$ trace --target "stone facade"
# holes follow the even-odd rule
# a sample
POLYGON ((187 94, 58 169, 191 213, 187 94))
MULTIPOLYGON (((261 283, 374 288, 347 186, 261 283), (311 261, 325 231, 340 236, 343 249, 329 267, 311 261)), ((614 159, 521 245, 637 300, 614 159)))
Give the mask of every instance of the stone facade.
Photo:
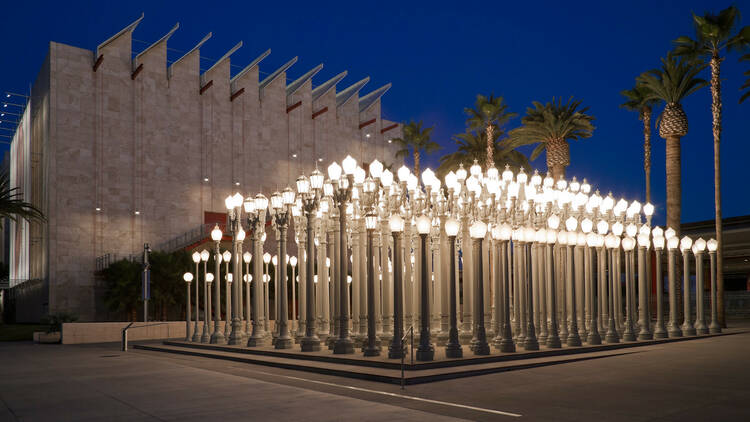
POLYGON ((200 44, 168 67, 166 42, 173 31, 134 57, 131 47, 136 21, 93 51, 51 42, 46 60, 32 90, 32 140, 41 163, 31 177, 40 184, 33 199, 49 217, 46 226, 37 228, 40 240, 31 254, 31 277, 44 279, 48 313, 73 312, 83 320, 104 319, 107 312, 100 300, 101 290, 95 280, 96 258, 108 254, 126 256, 141 251, 144 243, 157 244, 203 225, 205 212, 224 212, 224 198, 233 192, 270 194, 294 183, 299 173, 310 173, 318 163, 323 170, 332 160, 340 161, 348 153, 360 160, 393 163, 395 149, 388 139, 401 136, 401 127, 380 117, 380 95, 359 97, 362 84, 337 92, 335 80, 328 89, 313 90, 312 70, 302 80, 287 81, 289 63, 259 82, 259 63, 268 52, 233 76, 230 67, 231 51, 202 74, 200 70, 200 44))

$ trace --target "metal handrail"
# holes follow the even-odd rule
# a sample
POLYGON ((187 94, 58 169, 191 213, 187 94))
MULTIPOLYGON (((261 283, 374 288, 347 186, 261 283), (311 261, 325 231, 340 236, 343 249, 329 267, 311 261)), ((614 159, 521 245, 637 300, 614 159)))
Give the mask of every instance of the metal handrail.
POLYGON ((411 365, 414 365, 414 326, 412 325, 406 329, 404 334, 401 338, 401 345, 402 349, 401 358, 401 389, 404 390, 405 388, 404 359, 405 361, 405 342, 407 335, 410 335, 410 347, 411 365))
POLYGON ((122 331, 122 351, 127 352, 128 348, 127 344, 128 340, 127 335, 128 330, 132 328, 142 328, 151 326, 164 325, 168 325, 167 330, 167 338, 169 338, 169 324, 165 322, 145 325, 137 326, 133 327, 134 322, 130 322, 122 331))

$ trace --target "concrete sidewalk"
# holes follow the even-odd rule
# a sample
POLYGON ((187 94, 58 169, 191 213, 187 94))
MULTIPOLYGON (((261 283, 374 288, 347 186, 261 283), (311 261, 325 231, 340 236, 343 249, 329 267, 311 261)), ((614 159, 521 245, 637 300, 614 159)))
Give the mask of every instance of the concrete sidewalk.
POLYGON ((394 406, 337 395, 170 363, 141 354, 120 352, 114 345, 85 346, 40 345, 17 343, 0 343, 0 358, 4 363, 0 386, 1 411, 0 420, 49 421, 116 420, 132 421, 151 420, 223 420, 325 420, 400 421, 415 420, 446 421, 455 419, 394 406))

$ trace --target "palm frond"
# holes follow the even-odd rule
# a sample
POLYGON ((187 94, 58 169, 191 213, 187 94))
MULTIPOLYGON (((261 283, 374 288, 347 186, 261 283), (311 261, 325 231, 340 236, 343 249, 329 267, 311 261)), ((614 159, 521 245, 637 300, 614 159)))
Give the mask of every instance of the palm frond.
POLYGON ((35 221, 45 221, 44 214, 34 205, 23 200, 23 192, 17 187, 11 189, 10 182, 10 177, 7 172, 0 173, 0 217, 6 217, 13 221, 18 221, 19 217, 30 222, 35 221))

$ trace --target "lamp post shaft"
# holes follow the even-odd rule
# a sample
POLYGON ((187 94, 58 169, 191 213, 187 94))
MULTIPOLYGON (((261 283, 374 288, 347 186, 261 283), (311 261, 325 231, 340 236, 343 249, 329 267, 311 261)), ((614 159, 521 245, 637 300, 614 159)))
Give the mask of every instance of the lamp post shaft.
POLYGON ((368 316, 367 323, 367 340, 363 350, 364 356, 378 356, 380 353, 380 348, 377 343, 376 334, 375 307, 374 265, 373 246, 373 229, 367 228, 367 312, 368 316))
POLYGON ((349 335, 349 299, 347 278, 348 272, 348 250, 346 230, 346 202, 341 200, 339 204, 339 235, 340 239, 339 246, 339 278, 338 282, 339 292, 339 335, 334 344, 334 354, 347 354, 354 353, 353 342, 349 335))
POLYGON ((696 335, 696 330, 692 323, 692 319, 690 303, 690 284, 689 261, 689 257, 690 251, 686 249, 683 253, 683 318, 682 331, 684 335, 688 336, 696 335))
POLYGON ((456 268, 454 256, 455 254, 455 246, 456 236, 449 236, 449 246, 450 254, 448 258, 450 262, 449 289, 450 304, 449 329, 449 335, 445 350, 447 358, 459 358, 463 357, 462 348, 460 344, 457 323, 457 306, 456 283, 456 268))
POLYGON ((306 313, 305 336, 300 342, 301 351, 305 352, 316 351, 320 351, 320 339, 317 337, 315 327, 315 285, 314 281, 315 261, 314 228, 314 215, 311 209, 306 212, 306 258, 305 262, 306 268, 306 292, 305 296, 306 302, 306 313))
MULTIPOLYGON (((473 349, 474 355, 490 355, 490 348, 487 342, 486 335, 484 311, 484 291, 483 287, 484 279, 483 258, 482 247, 483 239, 472 239, 474 256, 475 293, 476 310, 477 310, 475 318, 476 322, 476 342, 473 349)), ((529 318, 529 323, 533 326, 532 318, 529 318)))
MULTIPOLYGON (((608 343, 619 343, 619 336, 616 327, 616 315, 615 311, 616 303, 616 296, 614 283, 619 283, 619 280, 615 280, 615 277, 611 277, 612 283, 609 294, 605 292, 599 292, 600 295, 606 295, 606 304, 609 309, 607 321, 607 330, 605 336, 605 341, 608 343)), ((610 274, 615 264, 614 252, 611 248, 608 252, 609 256, 608 257, 610 274)), ((600 261, 604 254, 602 250, 598 250, 600 261)), ((601 268, 603 270, 607 268, 606 262, 602 262, 601 268)), ((604 275, 604 271, 600 271, 600 277, 604 275)), ((604 277, 606 284, 607 277, 604 277)))
POLYGON ((232 268, 233 280, 231 292, 232 293, 231 332, 228 342, 231 345, 238 345, 243 343, 241 319, 241 289, 243 282, 241 276, 241 256, 240 252, 241 244, 238 239, 238 235, 240 228, 238 211, 232 217, 231 223, 232 227, 232 268))
POLYGON ((656 289, 656 321, 654 329, 654 338, 662 339, 663 338, 667 338, 667 331, 664 325, 663 311, 663 283, 662 260, 662 249, 655 249, 655 259, 656 289))
MULTIPOLYGON (((275 349, 288 349, 292 347, 292 340, 289 334, 288 325, 288 309, 287 286, 287 273, 286 269, 287 247, 287 216, 283 216, 284 221, 278 224, 280 233, 279 242, 279 260, 276 269, 278 281, 278 289, 276 293, 277 308, 279 312, 276 318, 278 326, 278 334, 275 344, 275 349)), ((287 210, 282 212, 288 213, 287 210)))
POLYGON ((187 297, 186 306, 186 337, 185 341, 191 341, 191 290, 190 292, 191 282, 186 283, 187 288, 187 292, 186 299, 187 297))
POLYGON ((221 257, 220 246, 220 240, 215 243, 215 261, 214 284, 214 330, 210 339, 210 343, 213 344, 221 343, 225 341, 225 337, 221 331, 220 322, 221 317, 220 310, 220 261, 221 257))
POLYGON ((200 343, 208 343, 210 340, 209 326, 210 314, 210 302, 209 295, 210 283, 206 279, 208 273, 207 270, 207 261, 203 261, 204 271, 204 279, 203 290, 204 304, 203 311, 204 309, 203 320, 203 329, 202 334, 200 338, 200 343))
POLYGON ((403 267, 401 249, 400 245, 402 236, 401 232, 393 232, 393 256, 394 286, 393 303, 394 317, 393 336, 388 355, 389 359, 399 359, 403 357, 404 351, 402 340, 403 334, 403 303, 402 268, 403 267))
POLYGON ((650 329, 650 319, 648 316, 648 290, 649 286, 647 281, 646 258, 646 247, 638 245, 638 274, 639 322, 640 330, 638 336, 638 340, 649 340, 653 338, 650 329))
POLYGON ((667 328, 669 337, 681 337, 682 333, 677 320, 677 314, 678 306, 677 299, 676 268, 675 249, 668 249, 668 277, 669 299, 669 319, 667 328))
MULTIPOLYGON (((549 334, 547 340, 547 347, 552 348, 561 348, 561 340, 559 336, 558 329, 556 295, 557 290, 556 277, 553 246, 551 244, 547 244, 545 248, 546 250, 546 271, 549 296, 550 318, 549 334)), ((506 284, 506 297, 508 292, 508 287, 506 284)), ((505 300, 506 312, 507 310, 507 299, 505 300)))
POLYGON ((199 308, 200 304, 199 287, 200 283, 199 278, 199 262, 196 262, 195 269, 195 321, 193 330, 192 341, 195 342, 200 342, 201 337, 199 331, 199 308))
POLYGON ((434 348, 430 341, 430 315, 429 292, 428 276, 429 268, 427 260, 427 234, 420 233, 421 244, 420 251, 421 258, 420 273, 420 341, 417 352, 417 360, 422 361, 430 361, 434 359, 434 348))
MULTIPOLYGON (((602 277, 601 264, 602 262, 603 248, 593 248, 587 247, 588 254, 587 261, 589 272, 588 282, 589 290, 589 326, 587 343, 591 345, 596 345, 601 344, 601 338, 598 326, 598 313, 596 285, 602 277)), ((613 322, 611 327, 614 328, 613 322)))
POLYGON ((718 322, 717 301, 716 255, 716 251, 709 251, 710 261, 710 270, 711 274, 710 278, 711 286, 711 299, 710 297, 711 305, 711 321, 709 327, 709 332, 712 334, 722 333, 721 326, 718 322))
POLYGON ((697 334, 708 334, 709 330, 705 323, 704 304, 703 300, 704 292, 703 254, 703 252, 699 252, 695 254, 696 266, 696 320, 694 326, 697 334))
POLYGON ((575 252, 574 246, 568 244, 567 251, 567 269, 570 299, 570 327, 566 342, 568 346, 581 346, 581 341, 577 324, 576 293, 576 283, 575 252))
POLYGON ((251 240, 255 262, 253 266, 253 275, 252 288, 253 292, 252 299, 252 305, 250 308, 252 323, 252 332, 248 339, 247 344, 248 347, 256 347, 264 344, 265 334, 263 326, 263 304, 264 300, 263 295, 263 268, 261 240, 260 225, 260 221, 253 221, 253 228, 251 240))

